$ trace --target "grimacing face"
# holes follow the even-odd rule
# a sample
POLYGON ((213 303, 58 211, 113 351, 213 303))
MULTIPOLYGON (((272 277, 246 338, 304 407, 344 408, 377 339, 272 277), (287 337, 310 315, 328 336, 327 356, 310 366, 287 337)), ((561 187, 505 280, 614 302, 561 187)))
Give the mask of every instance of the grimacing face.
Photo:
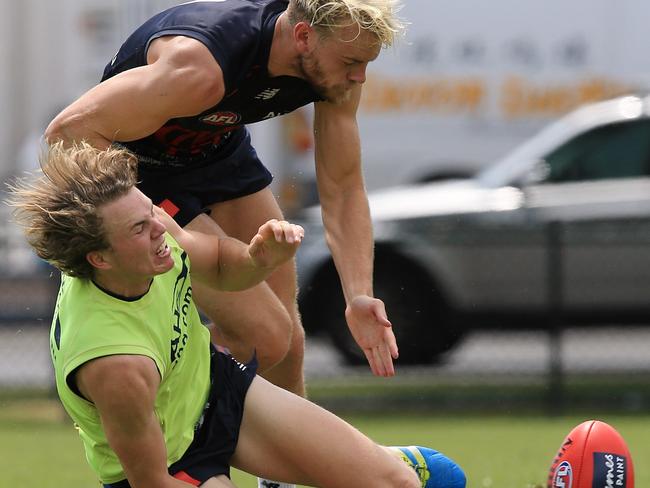
POLYGON ((166 227, 155 214, 152 202, 141 191, 134 187, 124 196, 103 206, 100 210, 110 245, 109 249, 103 252, 105 260, 110 264, 109 272, 126 285, 131 284, 136 285, 146 283, 154 276, 164 273, 173 267, 173 262, 170 249, 166 244, 165 235, 166 227))
POLYGON ((368 63, 376 59, 379 54, 381 48, 375 35, 365 30, 359 30, 358 25, 350 25, 330 33, 325 37, 318 36, 310 51, 301 55, 299 67, 302 75, 312 86, 316 92, 329 102, 336 103, 346 101, 352 88, 365 82, 366 78, 366 70, 368 63))

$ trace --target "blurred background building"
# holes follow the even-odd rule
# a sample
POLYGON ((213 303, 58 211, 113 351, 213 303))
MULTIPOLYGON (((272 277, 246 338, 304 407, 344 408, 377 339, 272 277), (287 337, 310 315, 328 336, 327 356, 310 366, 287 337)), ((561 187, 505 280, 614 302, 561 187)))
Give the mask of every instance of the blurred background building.
MULTIPOLYGON (((644 90, 650 82, 650 69, 644 61, 648 34, 644 21, 650 14, 650 5, 642 0, 584 0, 523 3, 516 0, 498 0, 497 4, 471 0, 408 0, 401 13, 409 22, 407 35, 370 65, 360 117, 367 185, 371 189, 403 182, 423 181, 473 173, 537 131, 541 126, 581 104, 630 91, 644 90)), ((0 61, 5 68, 0 75, 1 170, 6 173, 34 165, 29 150, 53 115, 98 81, 105 66, 127 35, 152 13, 181 2, 171 0, 26 0, 19 2, 4 1, 0 32, 0 61)), ((285 187, 291 178, 297 186, 313 177, 309 136, 310 109, 300 115, 253 126, 256 144, 285 187)), ((313 194, 291 195, 313 202, 313 194)))

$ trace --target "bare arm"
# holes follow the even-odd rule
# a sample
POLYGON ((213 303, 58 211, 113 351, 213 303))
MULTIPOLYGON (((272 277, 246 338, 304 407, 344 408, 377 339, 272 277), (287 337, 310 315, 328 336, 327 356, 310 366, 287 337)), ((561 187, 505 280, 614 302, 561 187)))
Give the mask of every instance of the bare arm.
POLYGON ((346 318, 352 334, 366 356, 374 374, 382 376, 394 375, 393 358, 397 357, 397 346, 382 302, 373 297, 372 279, 373 271, 373 245, 372 227, 361 167, 360 144, 356 116, 361 90, 358 86, 348 101, 342 104, 316 103, 314 130, 315 128, 317 179, 327 240, 340 278, 346 302, 346 318))
POLYGON ((130 484, 134 488, 185 488, 191 485, 176 479, 169 475, 167 469, 166 448, 162 431, 154 411, 154 403, 160 380, 154 361, 147 357, 131 355, 115 355, 95 359, 83 365, 78 371, 76 377, 77 385, 82 394, 96 406, 109 444, 120 460, 130 484))
POLYGON ((52 121, 46 131, 46 139, 50 142, 61 140, 67 143, 85 141, 102 150, 115 141, 131 141, 150 135, 171 118, 195 115, 218 103, 224 94, 223 75, 218 64, 205 45, 196 40, 181 36, 159 38, 153 41, 147 54, 148 65, 125 71, 95 86, 66 108, 52 121))
POLYGON ((160 208, 156 208, 156 212, 171 234, 188 254, 192 264, 192 277, 210 286, 221 290, 236 291, 249 288, 264 280, 280 265, 294 256, 304 236, 303 227, 283 221, 271 220, 261 226, 248 245, 234 238, 219 236, 181 228, 175 221, 160 208))

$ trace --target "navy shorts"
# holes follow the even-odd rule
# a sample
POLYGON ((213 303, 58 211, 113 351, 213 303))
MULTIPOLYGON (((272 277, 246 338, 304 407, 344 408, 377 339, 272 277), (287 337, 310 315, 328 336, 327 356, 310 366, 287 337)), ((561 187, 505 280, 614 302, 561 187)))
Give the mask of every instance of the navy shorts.
MULTIPOLYGON (((181 458, 167 469, 171 475, 194 486, 198 486, 210 478, 220 475, 230 476, 230 460, 237 445, 243 413, 245 396, 256 374, 257 362, 255 358, 246 365, 240 363, 229 355, 219 352, 211 344, 211 388, 205 407, 194 434, 194 439, 181 458)), ((104 484, 104 488, 131 488, 126 479, 116 483, 104 484)))
POLYGON ((195 167, 172 168, 153 166, 140 163, 138 170, 138 188, 156 204, 165 210, 183 227, 199 214, 204 213, 209 205, 238 198, 255 193, 269 186, 273 176, 260 160, 251 144, 250 135, 246 127, 233 132, 226 147, 206 163, 195 167))

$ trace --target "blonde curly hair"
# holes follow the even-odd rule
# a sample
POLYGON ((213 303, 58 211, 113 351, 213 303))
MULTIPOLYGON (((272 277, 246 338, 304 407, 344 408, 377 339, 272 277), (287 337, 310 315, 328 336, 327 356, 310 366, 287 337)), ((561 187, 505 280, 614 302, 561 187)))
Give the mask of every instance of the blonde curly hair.
POLYGON ((99 211, 100 207, 127 194, 137 182, 137 158, 125 149, 111 148, 104 150, 97 149, 84 142, 66 148, 59 142, 51 146, 41 159, 41 170, 34 181, 20 181, 8 186, 11 194, 6 203, 14 208, 14 219, 23 227, 27 240, 37 255, 68 275, 81 278, 92 278, 93 268, 85 257, 91 251, 106 249, 110 247, 99 211))
POLYGON ((290 0, 288 11, 290 22, 294 25, 299 22, 307 22, 324 36, 337 29, 354 25, 359 26, 359 35, 362 30, 369 31, 377 37, 379 43, 384 47, 388 47, 394 44, 396 36, 402 34, 406 24, 396 15, 401 7, 398 0, 290 0))

